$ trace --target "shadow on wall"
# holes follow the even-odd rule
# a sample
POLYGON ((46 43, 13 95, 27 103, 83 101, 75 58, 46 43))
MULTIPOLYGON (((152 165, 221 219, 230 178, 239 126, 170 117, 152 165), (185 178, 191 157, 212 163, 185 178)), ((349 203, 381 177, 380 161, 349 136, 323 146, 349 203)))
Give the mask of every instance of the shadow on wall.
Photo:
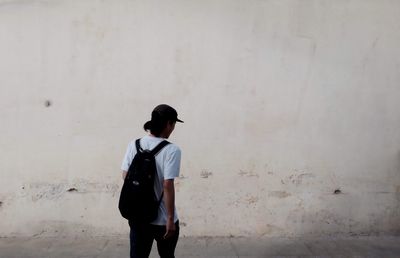
POLYGON ((400 220, 400 149, 397 154, 396 161, 397 161, 396 166, 394 172, 394 182, 396 183, 395 194, 395 200, 396 202, 394 206, 395 206, 395 210, 396 212, 395 216, 395 221, 397 221, 395 228, 395 233, 396 235, 400 235, 400 223, 398 223, 400 220))
POLYGON ((400 235, 400 149, 393 157, 391 169, 382 174, 383 180, 387 180, 387 188, 385 184, 376 188, 383 187, 387 189, 382 191, 374 189, 373 190, 359 193, 352 192, 347 189, 338 188, 332 191, 332 194, 323 201, 329 202, 325 205, 325 208, 313 213, 305 209, 300 219, 303 223, 298 230, 301 235, 314 236, 319 232, 326 236, 331 235, 348 235, 352 236, 361 235, 400 235))
MULTIPOLYGON (((332 188, 324 194, 316 196, 315 192, 306 191, 306 194, 302 195, 301 191, 286 191, 292 193, 291 198, 294 197, 300 199, 300 204, 290 209, 286 219, 287 231, 292 232, 287 236, 303 236, 307 237, 328 236, 392 235, 400 235, 400 151, 396 151, 392 157, 388 169, 379 173, 383 178, 377 183, 372 181, 367 185, 357 189, 363 189, 360 191, 350 185, 343 185, 343 187, 332 188)), ((292 184, 295 188, 307 183, 302 181, 307 174, 299 174, 282 180, 282 184, 288 185, 292 184)), ((285 191, 274 191, 269 194, 269 197, 288 197, 285 191)), ((293 205, 288 202, 281 205, 293 205)), ((308 175, 308 179, 314 179, 308 175)), ((315 184, 320 180, 314 180, 315 184)))
POLYGON ((378 257, 397 257, 399 253, 398 241, 388 238, 375 237, 329 238, 320 237, 316 238, 305 238, 295 239, 285 238, 253 239, 232 239, 231 243, 237 256, 244 257, 253 257, 298 256, 318 256, 359 257, 366 257, 372 255, 378 257))

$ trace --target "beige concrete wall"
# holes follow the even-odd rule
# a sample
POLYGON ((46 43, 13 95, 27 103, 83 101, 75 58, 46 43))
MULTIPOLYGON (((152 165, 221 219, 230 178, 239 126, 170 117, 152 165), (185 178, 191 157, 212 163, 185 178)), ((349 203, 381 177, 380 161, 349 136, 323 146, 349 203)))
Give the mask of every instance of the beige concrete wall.
POLYGON ((176 107, 185 124, 177 126, 171 140, 181 146, 183 153, 181 177, 177 182, 177 203, 182 225, 182 235, 201 236, 284 236, 333 234, 400 233, 400 2, 391 0, 357 0, 185 1, 58 1, 2 0, 0 7, 0 235, 107 235, 128 233, 127 223, 119 215, 117 204, 121 182, 119 167, 128 142, 143 134, 142 127, 155 104, 168 103, 176 107))

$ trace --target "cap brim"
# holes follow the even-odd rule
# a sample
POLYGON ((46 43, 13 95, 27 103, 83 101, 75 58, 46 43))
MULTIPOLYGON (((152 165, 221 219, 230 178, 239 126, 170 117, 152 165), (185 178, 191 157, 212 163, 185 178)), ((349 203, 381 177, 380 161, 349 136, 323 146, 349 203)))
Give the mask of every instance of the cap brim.
POLYGON ((176 121, 179 122, 183 123, 185 122, 177 118, 176 121))

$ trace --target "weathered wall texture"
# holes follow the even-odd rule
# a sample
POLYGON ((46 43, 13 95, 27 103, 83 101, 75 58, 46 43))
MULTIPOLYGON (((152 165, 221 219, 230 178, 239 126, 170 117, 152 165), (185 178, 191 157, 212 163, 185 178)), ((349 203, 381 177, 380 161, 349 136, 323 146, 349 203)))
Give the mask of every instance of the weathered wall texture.
POLYGON ((168 103, 176 107, 186 124, 178 125, 172 138, 183 150, 181 178, 177 182, 177 200, 183 235, 204 236, 281 236, 382 233, 397 234, 400 230, 400 1, 382 0, 332 0, 138 1, 49 1, 0 1, 0 235, 106 235, 128 233, 127 223, 119 215, 117 203, 121 181, 119 167, 128 142, 144 133, 141 128, 155 104, 168 103))

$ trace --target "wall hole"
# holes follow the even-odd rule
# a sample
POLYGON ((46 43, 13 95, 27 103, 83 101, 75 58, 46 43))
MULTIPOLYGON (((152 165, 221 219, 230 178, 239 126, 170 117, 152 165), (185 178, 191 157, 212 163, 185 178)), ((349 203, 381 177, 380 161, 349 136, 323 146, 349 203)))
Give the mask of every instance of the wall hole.
POLYGON ((334 192, 334 194, 340 194, 343 192, 339 189, 335 189, 334 192))

